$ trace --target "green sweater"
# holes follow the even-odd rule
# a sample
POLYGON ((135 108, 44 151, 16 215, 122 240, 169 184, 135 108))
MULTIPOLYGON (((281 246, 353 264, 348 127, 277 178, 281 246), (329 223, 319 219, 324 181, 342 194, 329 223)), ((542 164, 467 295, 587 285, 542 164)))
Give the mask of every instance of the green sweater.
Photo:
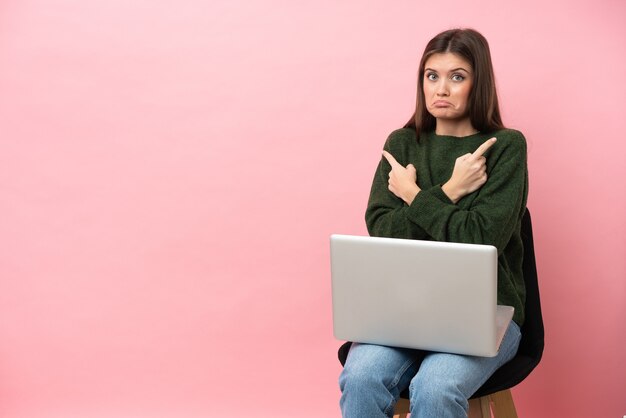
POLYGON ((392 170, 386 159, 382 158, 375 173, 365 217, 369 234, 374 236, 494 245, 498 251, 498 303, 515 307, 514 321, 521 326, 524 320, 525 289, 522 271, 523 248, 520 233, 522 215, 526 206, 528 187, 525 137, 518 131, 507 129, 489 133, 479 133, 465 137, 442 136, 431 132, 422 133, 418 143, 414 129, 400 129, 393 132, 386 141, 384 149, 391 153, 402 166, 413 164, 417 171, 417 183, 421 190, 410 206, 388 190, 388 174, 392 170), (473 153, 484 141, 495 136, 498 140, 484 155, 487 160, 487 182, 476 191, 462 198, 455 205, 440 187, 450 179, 456 158, 467 153, 473 153))

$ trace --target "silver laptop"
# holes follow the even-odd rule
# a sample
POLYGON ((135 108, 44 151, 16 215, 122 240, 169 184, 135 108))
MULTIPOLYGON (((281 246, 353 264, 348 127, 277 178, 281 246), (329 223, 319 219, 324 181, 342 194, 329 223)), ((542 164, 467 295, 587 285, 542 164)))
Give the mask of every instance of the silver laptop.
POLYGON ((341 235, 332 235, 330 239, 333 317, 334 334, 337 339, 375 344, 490 357, 496 356, 501 341, 513 315, 513 307, 497 305, 497 250, 494 246, 401 239, 341 235))

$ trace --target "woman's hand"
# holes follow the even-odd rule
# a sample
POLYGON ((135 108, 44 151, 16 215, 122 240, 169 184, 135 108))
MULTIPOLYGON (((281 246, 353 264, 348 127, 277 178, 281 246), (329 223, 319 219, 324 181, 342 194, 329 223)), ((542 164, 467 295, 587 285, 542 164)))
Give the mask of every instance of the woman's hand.
POLYGON ((483 155, 496 141, 495 137, 485 142, 473 153, 460 156, 456 160, 452 175, 449 181, 442 186, 442 190, 455 204, 463 197, 475 191, 487 182, 486 165, 486 159, 483 155))
POLYGON ((415 167, 411 164, 404 167, 387 151, 383 151, 383 155, 387 160, 391 166, 392 169, 389 174, 389 184, 388 189, 396 196, 404 201, 407 205, 411 204, 415 197, 420 191, 420 189, 417 184, 417 175, 415 167))

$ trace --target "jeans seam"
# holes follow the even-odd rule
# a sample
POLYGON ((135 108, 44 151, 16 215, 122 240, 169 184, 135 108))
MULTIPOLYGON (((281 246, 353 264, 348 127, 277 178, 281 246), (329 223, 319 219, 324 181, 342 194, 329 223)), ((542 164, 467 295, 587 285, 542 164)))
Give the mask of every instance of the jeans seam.
MULTIPOLYGON (((398 371, 389 385, 385 386, 391 395, 391 390, 397 388, 397 385, 404 374, 408 369, 416 360, 414 359, 408 359, 402 366, 398 371)), ((389 413, 394 411, 393 410, 394 407, 397 400, 392 394, 391 401, 387 407, 385 408, 384 413, 389 416, 389 413)))

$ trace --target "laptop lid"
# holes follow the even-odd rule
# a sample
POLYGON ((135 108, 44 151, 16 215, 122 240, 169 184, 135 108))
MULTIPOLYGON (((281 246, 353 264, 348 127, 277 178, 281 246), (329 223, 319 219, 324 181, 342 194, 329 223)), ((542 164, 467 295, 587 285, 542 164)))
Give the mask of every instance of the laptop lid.
POLYGON ((497 251, 495 246, 345 235, 332 235, 330 239, 333 316, 334 335, 337 339, 401 347, 483 356, 495 356, 504 333, 513 315, 513 307, 497 307, 497 251))

